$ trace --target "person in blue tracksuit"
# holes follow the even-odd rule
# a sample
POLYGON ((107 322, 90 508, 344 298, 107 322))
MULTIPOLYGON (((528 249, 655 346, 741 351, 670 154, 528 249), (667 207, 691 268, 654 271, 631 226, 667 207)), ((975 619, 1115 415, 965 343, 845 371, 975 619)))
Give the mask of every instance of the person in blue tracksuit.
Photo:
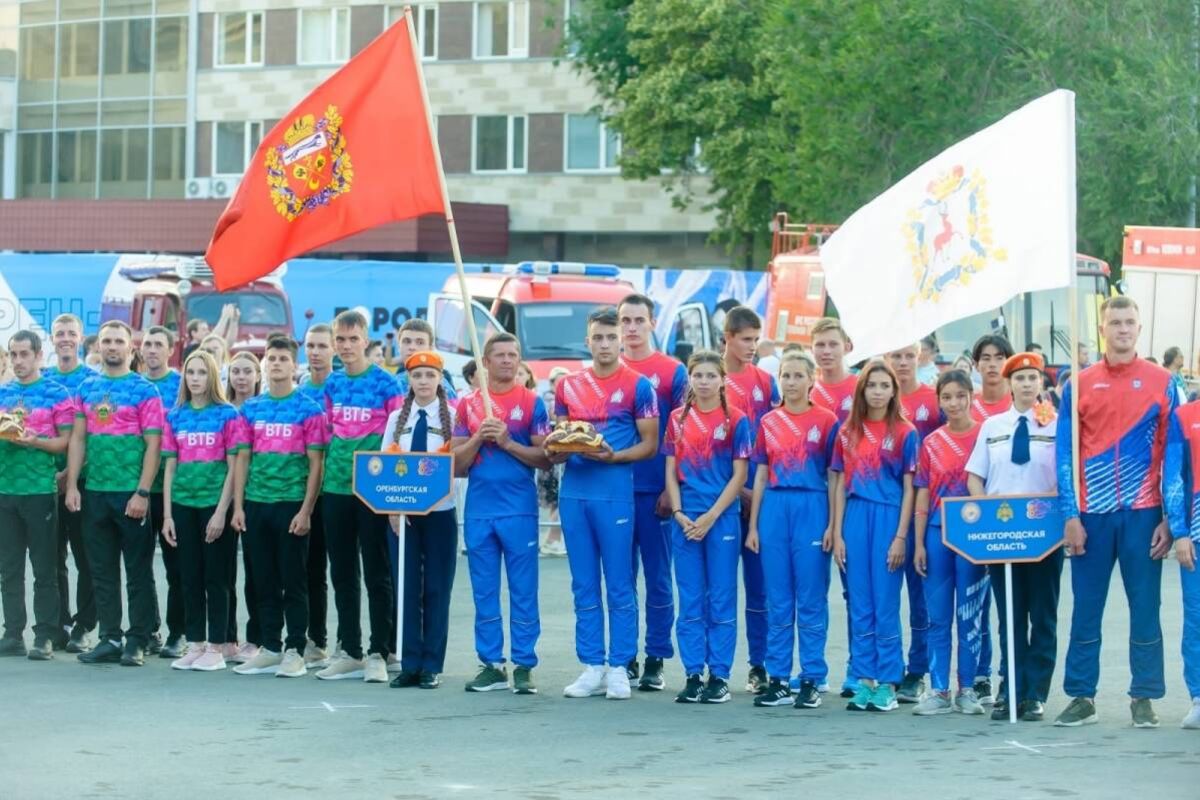
POLYGON ((749 420, 740 410, 731 407, 725 396, 722 356, 709 350, 693 354, 688 363, 689 389, 684 405, 671 414, 663 447, 666 454, 665 477, 673 521, 672 542, 680 609, 677 624, 677 640, 687 679, 676 702, 715 704, 730 700, 728 685, 737 637, 737 570, 741 546, 740 493, 746 481, 747 464, 753 445, 749 420), (709 673, 707 684, 702 682, 705 665, 709 673))
POLYGON ((533 470, 549 466, 542 447, 549 430, 548 414, 539 394, 516 381, 521 356, 519 343, 514 335, 503 331, 489 337, 484 349, 491 413, 485 413, 482 391, 469 392, 458 404, 452 447, 459 470, 469 477, 465 507, 464 535, 475 605, 475 647, 482 666, 474 679, 466 685, 467 691, 478 692, 508 689, 508 674, 504 664, 504 631, 500 600, 502 560, 507 573, 510 602, 511 659, 514 665, 512 690, 519 695, 537 693, 531 674, 537 663, 536 644, 541 631, 538 604, 538 502, 533 470))
POLYGON ((853 710, 891 711, 897 707, 896 689, 903 677, 904 665, 900 619, 900 595, 914 495, 912 482, 918 456, 918 435, 914 427, 903 418, 896 375, 884 361, 872 360, 860 372, 850 415, 837 437, 831 469, 840 474, 835 493, 833 551, 835 561, 846 570, 852 619, 851 663, 858 685, 846 708, 853 710))
MULTIPOLYGON (((664 484, 665 458, 660 452, 655 457, 634 464, 635 511, 633 564, 636 581, 639 556, 645 577, 645 661, 638 685, 640 691, 659 691, 665 688, 663 664, 675 655, 670 633, 674 622, 674 590, 671 571, 670 507, 664 484)), ((644 295, 632 294, 623 299, 618 307, 624 363, 648 379, 656 392, 660 422, 659 439, 663 439, 671 412, 682 405, 687 388, 687 370, 678 360, 654 349, 654 301, 644 295)), ((631 682, 639 676, 636 659, 627 666, 631 682)))
POLYGON ((560 517, 568 554, 576 616, 576 653, 585 668, 577 680, 563 690, 566 697, 588 697, 602 694, 613 700, 629 699, 631 689, 626 665, 636 657, 638 642, 638 613, 632 561, 634 500, 633 463, 652 457, 658 445, 658 410, 651 382, 620 361, 619 325, 616 309, 607 306, 589 314, 587 340, 594 364, 561 379, 555 388, 555 417, 559 420, 591 424, 604 441, 597 450, 579 454, 547 453, 552 463, 566 463, 559 495, 560 517), (607 596, 609 640, 606 648, 604 610, 601 592, 602 575, 607 596))
POLYGON ((1182 650, 1185 684, 1192 701, 1191 707, 1181 724, 1183 729, 1200 730, 1200 572, 1196 572, 1196 551, 1200 538, 1200 401, 1194 401, 1176 409, 1170 418, 1164 460, 1164 501, 1171 532, 1174 538, 1176 559, 1180 566, 1180 578, 1183 602, 1182 650))
POLYGON ((931 690, 920 699, 913 713, 923 717, 956 711, 971 715, 984 714, 983 703, 975 687, 982 642, 981 610, 986 607, 990 585, 986 566, 973 564, 949 549, 942 541, 942 500, 946 497, 959 497, 968 495, 966 464, 974 449, 981 428, 971 415, 973 385, 969 374, 960 370, 950 370, 940 376, 935 387, 939 406, 948 422, 928 435, 922 445, 914 484, 917 488, 914 515, 915 546, 913 565, 922 578, 930 624, 928 640, 931 690), (958 634, 957 676, 960 690, 952 702, 950 692, 952 630, 956 619, 958 634))
POLYGON ((769 679, 768 687, 754 699, 754 706, 765 707, 793 704, 789 682, 793 660, 793 643, 798 637, 800 652, 800 684, 794 708, 815 708, 821 705, 820 687, 829 676, 825 650, 828 627, 828 600, 832 531, 829 525, 835 480, 830 480, 829 466, 840 423, 832 411, 811 404, 809 396, 816 375, 816 364, 806 355, 794 352, 785 354, 780 362, 779 377, 784 405, 765 414, 759 425, 753 459, 756 469, 747 547, 761 554, 766 587, 768 632, 766 662, 769 679))

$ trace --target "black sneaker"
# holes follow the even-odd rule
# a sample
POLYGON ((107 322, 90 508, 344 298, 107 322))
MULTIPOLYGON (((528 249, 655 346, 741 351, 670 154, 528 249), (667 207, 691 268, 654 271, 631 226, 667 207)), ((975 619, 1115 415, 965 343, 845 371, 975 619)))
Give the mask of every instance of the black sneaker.
POLYGON ((627 664, 626 669, 629 681, 632 684, 638 681, 639 677, 639 665, 638 660, 635 658, 627 664))
POLYGON ((898 703, 914 704, 919 702, 924 692, 924 676, 920 674, 908 673, 904 677, 896 692, 896 699, 898 703))
POLYGON ((122 666, 133 667, 139 667, 144 666, 144 662, 145 655, 142 647, 133 642, 127 642, 119 662, 122 666))
POLYGON ((147 641, 147 645, 144 649, 146 655, 153 656, 158 655, 163 648, 163 640, 161 634, 156 632, 150 635, 147 641))
POLYGON ((122 651, 120 645, 108 640, 104 640, 88 652, 79 654, 77 658, 81 663, 90 664, 97 664, 120 663, 122 656, 122 651))
POLYGON ((820 707, 822 703, 822 699, 815 682, 808 680, 802 680, 801 686, 793 704, 796 709, 814 709, 820 707))
POLYGON ((25 657, 27 653, 25 645, 22 639, 14 637, 6 637, 0 640, 0 657, 25 657))
POLYGON ((417 671, 412 671, 402 670, 389 684, 390 688, 409 688, 418 686, 421 681, 421 674, 417 671))
POLYGON ((48 640, 50 642, 52 650, 65 651, 70 640, 69 631, 61 628, 59 632, 48 640))
POLYGON ((710 675, 709 679, 702 692, 700 698, 700 702, 704 704, 714 704, 725 703, 730 699, 730 695, 728 685, 726 681, 720 678, 710 675))
POLYGON ((680 703, 695 703, 700 702, 701 696, 704 689, 703 680, 700 674, 688 675, 685 687, 676 695, 675 702, 680 703))
POLYGON ((752 666, 749 672, 745 691, 758 694, 766 690, 769 684, 769 680, 764 666, 752 666))
POLYGON ((53 659, 53 645, 49 639, 40 638, 36 638, 32 647, 27 655, 28 660, 41 661, 48 661, 53 659))
MULTIPOLYGON (((992 721, 1007 721, 1009 717, 1008 701, 1006 696, 1002 694, 996 697, 992 708, 991 717, 992 721)), ((1018 718, 1020 710, 1018 705, 1018 718)))
POLYGON ((158 654, 158 658, 174 660, 181 658, 186 652, 188 648, 186 637, 181 636, 169 638, 158 654))
POLYGON ((756 707, 776 707, 791 704, 791 692, 787 683, 777 678, 771 678, 766 689, 755 696, 752 703, 756 707))
POLYGON ((440 677, 438 673, 422 671, 420 675, 419 689, 435 689, 439 688, 441 684, 440 677))
POLYGON ((647 657, 645 661, 643 673, 637 687, 639 691, 662 691, 665 687, 665 682, 663 674, 663 659, 656 657, 647 657))
POLYGON ((975 682, 973 688, 981 704, 986 706, 994 703, 991 680, 987 678, 978 678, 975 682))
POLYGON ((1018 717, 1021 721, 1032 722, 1041 722, 1044 718, 1044 704, 1035 699, 1026 701, 1021 704, 1018 709, 1018 717))

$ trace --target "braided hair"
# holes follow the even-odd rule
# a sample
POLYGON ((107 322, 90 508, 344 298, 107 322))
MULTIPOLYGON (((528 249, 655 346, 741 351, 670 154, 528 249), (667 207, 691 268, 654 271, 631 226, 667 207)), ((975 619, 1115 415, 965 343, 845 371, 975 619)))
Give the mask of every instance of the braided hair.
MULTIPOLYGON (((688 359, 687 368, 689 379, 693 370, 697 367, 704 364, 711 364, 715 366, 721 378, 721 384, 719 390, 720 403, 724 413, 726 426, 730 421, 731 416, 726 394, 725 384, 726 372, 722 356, 714 350, 702 350, 695 353, 688 359)), ((695 396, 690 379, 680 421, 680 431, 682 431, 687 422, 691 408, 695 401, 695 396)))
MULTIPOLYGON (((448 451, 453 427, 450 414, 448 401, 443 382, 439 380, 436 391, 436 395, 439 402, 439 423, 443 440, 442 452, 448 451)), ((405 397, 393 435, 393 440, 392 444, 399 448, 401 437, 406 427, 415 399, 415 392, 411 387, 405 397)))

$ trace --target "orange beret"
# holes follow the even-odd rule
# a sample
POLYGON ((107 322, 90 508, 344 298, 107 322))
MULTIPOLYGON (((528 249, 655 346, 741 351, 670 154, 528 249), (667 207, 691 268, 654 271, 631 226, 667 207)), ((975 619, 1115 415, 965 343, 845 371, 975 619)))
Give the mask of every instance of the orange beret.
POLYGON ((414 368, 426 367, 435 369, 439 371, 444 371, 444 363, 442 357, 434 351, 421 351, 415 353, 408 358, 405 363, 405 370, 411 372, 414 368))
POLYGON ((1025 369, 1035 369, 1044 373, 1044 359, 1042 355, 1035 353, 1024 352, 1018 353, 1008 358, 1004 365, 1002 373, 1006 379, 1014 372, 1025 369))

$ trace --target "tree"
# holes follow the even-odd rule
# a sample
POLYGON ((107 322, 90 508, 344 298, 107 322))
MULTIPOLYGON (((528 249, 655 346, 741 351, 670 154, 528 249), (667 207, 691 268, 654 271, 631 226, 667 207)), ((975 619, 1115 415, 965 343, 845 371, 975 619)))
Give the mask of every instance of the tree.
POLYGON ((1056 86, 1076 91, 1080 249, 1116 262, 1124 224, 1184 224, 1200 145, 1195 117, 1197 24, 1191 4, 1136 0, 1058 0, 1005 4, 979 0, 598 0, 570 25, 577 66, 594 80, 610 126, 623 137, 622 175, 636 180, 663 173, 678 204, 698 202, 717 211, 720 239, 730 243, 765 234, 767 220, 779 209, 802 219, 836 223, 939 151, 1056 86), (703 185, 691 179, 704 170, 708 179, 703 185))

